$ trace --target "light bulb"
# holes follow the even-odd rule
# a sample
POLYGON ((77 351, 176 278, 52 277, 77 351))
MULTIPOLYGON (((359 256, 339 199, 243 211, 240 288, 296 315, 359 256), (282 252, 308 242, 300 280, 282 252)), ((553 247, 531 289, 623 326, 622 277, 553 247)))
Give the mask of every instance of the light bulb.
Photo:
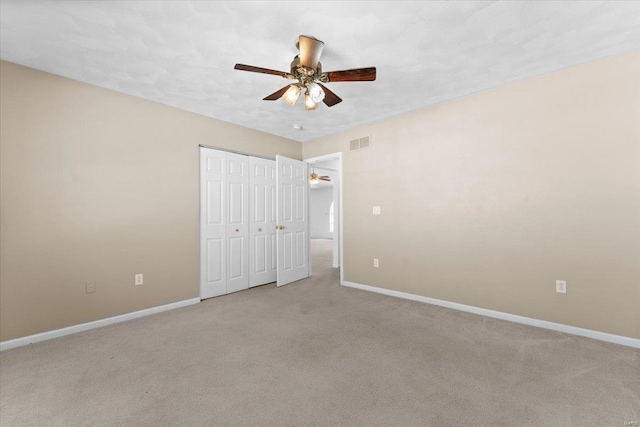
POLYGON ((315 102, 313 100, 309 93, 307 92, 305 95, 305 109, 308 110, 314 110, 318 108, 318 104, 315 102))
POLYGON ((321 103, 325 96, 325 94, 322 88, 317 83, 313 82, 311 82, 307 87, 309 95, 310 95, 314 103, 321 103))
POLYGON ((295 105, 296 102, 301 92, 299 87, 292 84, 282 97, 287 104, 291 106, 295 105))

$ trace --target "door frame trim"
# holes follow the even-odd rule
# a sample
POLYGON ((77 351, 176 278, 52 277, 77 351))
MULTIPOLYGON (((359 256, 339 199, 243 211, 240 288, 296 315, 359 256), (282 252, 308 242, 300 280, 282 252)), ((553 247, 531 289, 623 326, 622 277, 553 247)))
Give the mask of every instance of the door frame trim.
MULTIPOLYGON (((303 160, 311 165, 315 163, 338 159, 340 176, 339 183, 339 244, 340 276, 340 284, 344 284, 344 205, 343 201, 344 197, 343 192, 344 171, 343 152, 337 152, 315 157, 305 158, 303 160)), ((309 249, 311 237, 309 233, 309 249)))

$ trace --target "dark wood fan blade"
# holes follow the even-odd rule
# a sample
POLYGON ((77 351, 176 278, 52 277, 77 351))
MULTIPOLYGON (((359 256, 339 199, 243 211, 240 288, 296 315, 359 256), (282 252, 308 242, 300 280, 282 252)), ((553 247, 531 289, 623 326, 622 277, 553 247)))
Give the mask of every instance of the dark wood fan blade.
POLYGON ((281 98, 284 94, 290 87, 290 85, 287 85, 279 90, 264 98, 262 99, 265 100, 272 101, 281 98))
POLYGON ((323 42, 319 40, 309 36, 300 35, 299 38, 300 63, 301 65, 315 70, 317 66, 324 46, 323 42))
POLYGON ((288 74, 286 72, 269 69, 258 67, 242 64, 236 64, 233 69, 239 70, 259 73, 276 75, 284 77, 288 74))
POLYGON ((361 81, 376 81, 376 67, 369 67, 365 68, 347 70, 327 72, 328 82, 338 82, 361 81))
POLYGON ((327 176, 319 176, 318 180, 319 179, 320 180, 327 181, 331 181, 331 178, 327 176))
POLYGON ((323 102, 329 107, 331 107, 341 102, 343 100, 325 86, 319 83, 318 83, 325 93, 325 98, 324 96, 323 102))

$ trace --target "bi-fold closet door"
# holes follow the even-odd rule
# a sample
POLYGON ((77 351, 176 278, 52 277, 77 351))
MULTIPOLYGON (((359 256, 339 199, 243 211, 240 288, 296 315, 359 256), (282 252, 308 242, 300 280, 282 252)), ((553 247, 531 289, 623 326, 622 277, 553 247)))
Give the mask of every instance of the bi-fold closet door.
POLYGON ((275 161, 266 160, 207 148, 201 148, 201 249, 200 295, 202 299, 218 296, 246 289, 250 287, 272 282, 276 280, 275 244, 275 161))
POLYGON ((250 241, 250 287, 275 282, 277 278, 276 217, 276 161, 249 156, 250 176, 250 241))

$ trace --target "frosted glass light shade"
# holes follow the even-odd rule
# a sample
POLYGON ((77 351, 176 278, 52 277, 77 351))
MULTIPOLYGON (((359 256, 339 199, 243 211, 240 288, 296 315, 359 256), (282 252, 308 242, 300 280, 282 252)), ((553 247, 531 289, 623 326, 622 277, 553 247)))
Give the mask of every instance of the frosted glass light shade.
POLYGON ((324 91, 317 83, 313 82, 312 82, 308 85, 307 89, 310 96, 314 103, 321 103, 325 96, 325 92, 324 91))
POLYGON ((309 93, 307 92, 305 95, 305 109, 308 110, 314 110, 318 108, 318 104, 315 102, 313 100, 309 93))
POLYGON ((287 104, 291 106, 295 105, 296 102, 301 92, 299 87, 294 85, 291 85, 287 91, 286 91, 282 97, 287 104))

